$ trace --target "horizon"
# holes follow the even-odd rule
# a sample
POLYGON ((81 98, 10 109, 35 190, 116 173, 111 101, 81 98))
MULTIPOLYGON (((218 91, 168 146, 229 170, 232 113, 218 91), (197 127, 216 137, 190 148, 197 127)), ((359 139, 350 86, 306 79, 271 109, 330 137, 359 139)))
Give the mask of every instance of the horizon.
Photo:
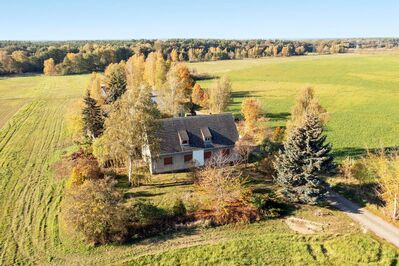
POLYGON ((247 3, 223 0, 215 2, 208 0, 194 3, 177 0, 165 2, 157 0, 143 2, 127 1, 120 1, 113 3, 103 0, 99 1, 91 0, 80 2, 76 0, 55 2, 47 1, 34 2, 24 0, 16 2, 7 2, 2 5, 4 13, 0 18, 1 25, 8 25, 0 33, 0 41, 57 41, 86 40, 123 40, 190 39, 263 40, 305 40, 328 39, 373 38, 397 38, 399 34, 399 21, 393 19, 399 7, 399 3, 392 0, 368 1, 360 3, 338 0, 332 5, 326 2, 309 1, 305 3, 299 3, 293 0, 288 0, 282 4, 276 5, 258 0, 247 3))

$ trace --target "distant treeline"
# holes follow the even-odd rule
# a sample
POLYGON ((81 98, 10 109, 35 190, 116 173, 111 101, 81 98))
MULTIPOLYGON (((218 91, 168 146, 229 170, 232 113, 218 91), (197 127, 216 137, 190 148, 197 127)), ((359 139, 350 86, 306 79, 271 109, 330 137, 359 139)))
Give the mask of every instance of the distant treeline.
POLYGON ((186 61, 193 62, 266 57, 267 56, 288 56, 303 55, 311 53, 326 54, 347 52, 351 48, 389 48, 398 47, 399 39, 377 38, 379 39, 355 39, 291 41, 287 40, 216 40, 194 39, 147 40, 113 41, 50 41, 42 42, 20 41, 0 41, 0 75, 15 74, 30 72, 43 72, 43 62, 51 57, 54 61, 57 74, 63 75, 70 74, 87 73, 95 71, 103 71, 111 63, 116 63, 127 59, 134 54, 142 54, 146 56, 153 51, 160 51, 166 60, 175 61, 186 61))

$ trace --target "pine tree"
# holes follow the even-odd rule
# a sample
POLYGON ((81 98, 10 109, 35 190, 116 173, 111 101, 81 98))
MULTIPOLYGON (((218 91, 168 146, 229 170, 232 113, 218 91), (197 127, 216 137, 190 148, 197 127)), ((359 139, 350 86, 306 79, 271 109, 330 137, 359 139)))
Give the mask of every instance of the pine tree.
POLYGON ((274 165, 277 172, 275 179, 277 183, 283 187, 283 194, 291 201, 296 202, 313 204, 317 203, 323 199, 325 191, 318 176, 329 168, 333 167, 332 160, 330 153, 332 148, 330 144, 325 144, 326 137, 323 133, 323 127, 318 116, 312 113, 307 114, 303 123, 292 131, 284 145, 284 150, 280 152, 274 165))
POLYGON ((89 137, 93 140, 102 134, 104 121, 103 120, 101 109, 97 104, 96 100, 90 96, 90 92, 88 91, 87 90, 87 94, 84 99, 84 103, 85 105, 82 111, 83 125, 84 134, 88 137, 89 137))

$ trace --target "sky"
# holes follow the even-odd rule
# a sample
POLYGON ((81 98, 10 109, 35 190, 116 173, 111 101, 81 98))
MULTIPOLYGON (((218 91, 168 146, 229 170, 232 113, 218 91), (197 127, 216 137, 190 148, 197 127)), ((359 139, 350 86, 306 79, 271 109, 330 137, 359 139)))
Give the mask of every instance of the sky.
POLYGON ((304 0, 300 1, 288 0, 281 1, 257 0, 248 1, 206 0, 183 1, 177 0, 142 0, 138 1, 128 0, 35 0, 0 0, 0 40, 76 40, 121 39, 213 38, 228 39, 303 39, 359 37, 399 37, 399 0, 317 0, 304 0))

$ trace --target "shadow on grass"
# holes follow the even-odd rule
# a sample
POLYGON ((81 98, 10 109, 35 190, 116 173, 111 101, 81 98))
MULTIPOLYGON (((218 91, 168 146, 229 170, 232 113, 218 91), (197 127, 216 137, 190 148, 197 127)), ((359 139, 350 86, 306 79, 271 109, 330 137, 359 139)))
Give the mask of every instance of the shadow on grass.
POLYGON ((398 146, 394 146, 392 147, 386 147, 367 149, 368 148, 351 147, 347 147, 333 150, 332 154, 335 159, 339 161, 343 160, 344 158, 349 156, 351 157, 358 158, 367 154, 367 152, 373 153, 377 153, 381 151, 382 150, 387 154, 394 153, 392 152, 397 152, 399 148, 398 146))
POLYGON ((146 184, 147 187, 153 187, 160 188, 173 187, 184 186, 188 186, 193 184, 193 181, 189 180, 186 180, 182 181, 176 181, 164 183, 154 184, 146 184))
POLYGON ((385 203, 380 197, 378 191, 379 187, 377 182, 371 182, 370 183, 360 184, 356 184, 338 183, 333 186, 333 190, 338 193, 344 196, 345 198, 358 204, 362 207, 364 207, 368 204, 374 205, 380 207, 384 207, 385 203))
POLYGON ((281 112, 279 113, 268 113, 266 114, 266 118, 267 118, 271 121, 287 121, 291 114, 287 112, 281 112))
POLYGON ((151 193, 147 191, 139 191, 137 192, 130 192, 124 193, 124 196, 126 199, 131 198, 141 197, 142 198, 150 197, 163 195, 166 193, 151 193))
POLYGON ((334 149, 332 152, 332 156, 338 160, 340 161, 341 160, 348 156, 356 158, 366 154, 367 153, 367 149, 363 148, 347 147, 346 148, 334 149))

